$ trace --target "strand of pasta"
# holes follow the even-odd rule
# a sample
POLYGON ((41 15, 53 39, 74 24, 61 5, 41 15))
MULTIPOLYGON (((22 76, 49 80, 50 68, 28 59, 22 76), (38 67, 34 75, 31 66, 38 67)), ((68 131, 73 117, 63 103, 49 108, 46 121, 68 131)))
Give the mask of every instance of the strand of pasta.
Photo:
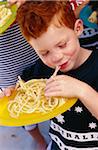
MULTIPOLYGON (((19 80, 17 86, 17 93, 14 99, 15 100, 10 100, 8 104, 8 110, 10 113, 11 117, 17 118, 23 113, 33 113, 33 112, 37 113, 41 112, 43 113, 47 113, 55 108, 64 104, 66 100, 66 98, 58 97, 48 97, 50 98, 45 97, 44 92, 44 91, 46 84, 47 79, 34 79, 27 81, 29 82, 24 82, 19 76, 18 78, 19 80)), ((57 73, 59 69, 59 67, 56 67, 54 74, 53 73, 52 77, 56 76, 57 73)))
POLYGON ((61 66, 56 66, 55 70, 52 76, 50 77, 52 78, 56 76, 58 71, 59 71, 60 67, 61 66))

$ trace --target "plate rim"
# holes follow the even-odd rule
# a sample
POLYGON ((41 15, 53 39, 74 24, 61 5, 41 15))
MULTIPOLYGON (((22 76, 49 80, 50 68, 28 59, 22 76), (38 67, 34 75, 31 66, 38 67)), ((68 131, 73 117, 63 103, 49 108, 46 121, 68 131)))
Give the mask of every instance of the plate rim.
MULTIPOLYGON (((13 14, 9 17, 11 18, 8 18, 6 23, 5 23, 3 27, 0 27, 0 34, 2 34, 12 25, 16 18, 18 8, 16 4, 13 4, 11 7, 12 12, 13 14)), ((3 1, 5 2, 0 2, 0 5, 7 4, 9 2, 3 1)))
MULTIPOLYGON (((4 115, 4 118, 1 117, 5 114, 2 112, 2 116, 0 113, 0 125, 7 126, 22 126, 27 125, 34 124, 46 121, 51 119, 57 116, 58 116, 58 115, 63 113, 69 109, 76 103, 78 99, 76 98, 72 98, 68 99, 65 103, 67 105, 64 105, 64 104, 60 106, 55 108, 54 110, 50 111, 48 112, 50 113, 35 113, 27 114, 22 114, 17 118, 12 118, 9 113, 7 109, 7 114, 8 112, 9 116, 7 119, 4 115), (38 116, 37 118, 37 114, 38 114, 38 116), (38 117, 41 116, 43 117, 38 117)), ((5 99, 5 103, 6 103, 4 107, 7 107, 7 104, 9 99, 7 96, 4 100, 4 97, 2 100, 4 101, 5 99)))

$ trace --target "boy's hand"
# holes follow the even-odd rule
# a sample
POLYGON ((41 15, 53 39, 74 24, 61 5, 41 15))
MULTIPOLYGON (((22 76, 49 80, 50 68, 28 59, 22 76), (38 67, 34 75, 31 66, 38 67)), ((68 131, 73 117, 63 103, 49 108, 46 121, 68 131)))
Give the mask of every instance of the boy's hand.
POLYGON ((5 96, 10 96, 15 88, 13 85, 12 87, 4 88, 5 89, 0 89, 0 98, 3 98, 5 96))
POLYGON ((26 0, 6 0, 10 3, 9 4, 13 5, 12 4, 16 3, 19 8, 26 0))
POLYGON ((46 86, 45 92, 45 96, 57 96, 68 97, 70 98, 75 97, 80 98, 78 97, 82 94, 79 92, 83 92, 81 91, 83 84, 83 82, 76 79, 72 77, 65 75, 57 75, 59 76, 55 76, 54 78, 51 78, 47 81, 46 86))

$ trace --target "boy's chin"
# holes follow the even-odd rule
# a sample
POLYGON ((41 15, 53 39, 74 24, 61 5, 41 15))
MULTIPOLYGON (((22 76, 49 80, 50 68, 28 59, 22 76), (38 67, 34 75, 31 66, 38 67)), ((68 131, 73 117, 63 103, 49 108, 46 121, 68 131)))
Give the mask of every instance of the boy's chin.
POLYGON ((65 73, 73 69, 71 68, 67 68, 65 69, 60 69, 61 72, 65 73))

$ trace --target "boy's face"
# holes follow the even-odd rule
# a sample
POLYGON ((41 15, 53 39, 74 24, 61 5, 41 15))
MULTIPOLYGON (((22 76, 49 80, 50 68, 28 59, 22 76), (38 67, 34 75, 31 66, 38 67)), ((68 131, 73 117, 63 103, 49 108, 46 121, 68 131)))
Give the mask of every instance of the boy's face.
POLYGON ((56 25, 51 24, 48 29, 47 32, 44 33, 38 38, 37 39, 31 38, 29 42, 35 50, 43 62, 48 66, 52 68, 55 68, 56 66, 60 66, 60 70, 63 72, 66 72, 77 67, 79 61, 78 60, 78 59, 81 54, 80 48, 81 49, 79 44, 78 37, 80 33, 77 31, 75 30, 79 28, 79 27, 74 30, 73 30, 69 28, 64 26, 58 27, 54 26, 56 25))

